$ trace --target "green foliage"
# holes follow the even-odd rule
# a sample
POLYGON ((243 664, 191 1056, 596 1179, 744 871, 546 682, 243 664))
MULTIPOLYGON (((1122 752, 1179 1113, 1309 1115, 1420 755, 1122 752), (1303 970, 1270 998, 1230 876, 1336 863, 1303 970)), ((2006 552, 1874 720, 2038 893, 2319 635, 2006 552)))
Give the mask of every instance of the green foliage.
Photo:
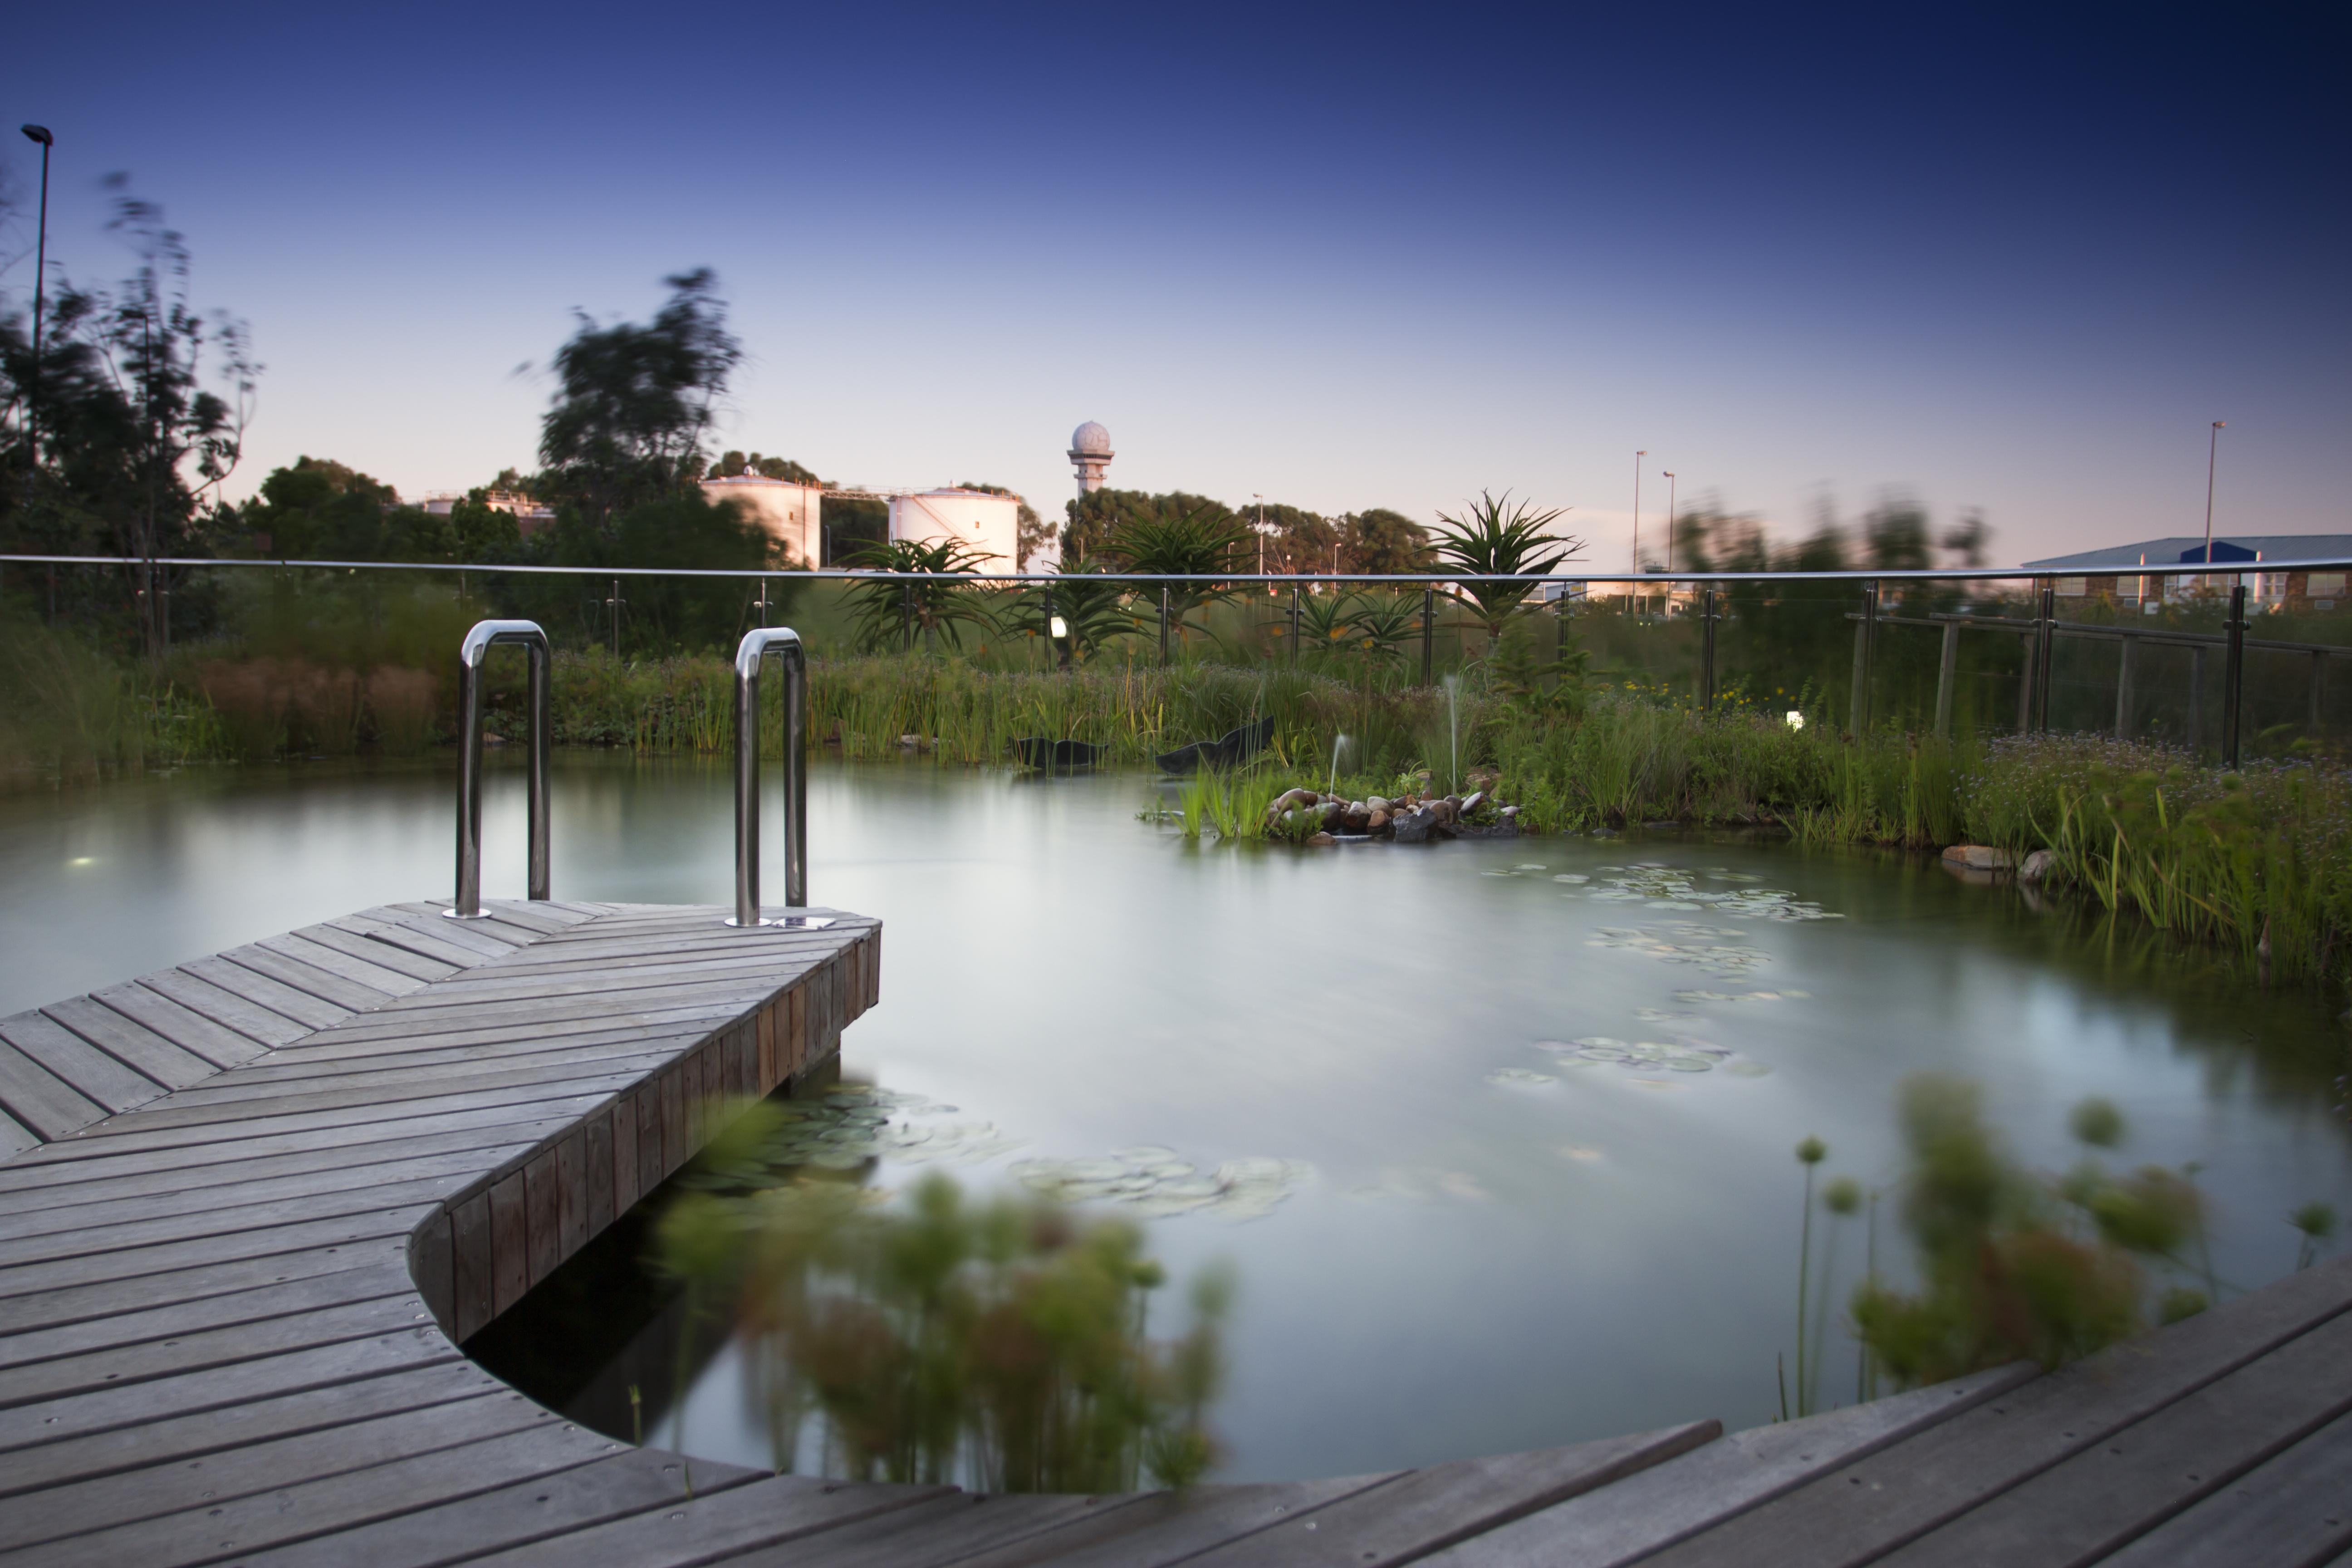
POLYGON ((911 652, 919 642, 928 651, 940 639, 960 649, 964 628, 985 632, 994 625, 991 608, 973 586, 952 579, 952 574, 984 571, 981 555, 953 539, 931 542, 904 540, 862 547, 849 563, 858 568, 900 574, 894 580, 862 581, 856 585, 857 637, 861 647, 869 650, 890 648, 911 652))
MULTIPOLYGON (((1529 500, 1512 503, 1508 491, 1500 499, 1483 491, 1479 500, 1466 505, 1461 517, 1440 513, 1440 521, 1449 531, 1439 535, 1434 549, 1444 566, 1474 575, 1545 574, 1583 548, 1580 540, 1554 538, 1546 531, 1567 510, 1536 510, 1529 500)), ((1538 584, 1524 583, 1467 583, 1458 590, 1474 606, 1490 641, 1500 638, 1505 624, 1518 614, 1538 584)))
POLYGON ((1340 559, 1343 572, 1373 575, 1433 571, 1437 562, 1429 530, 1401 513, 1383 509, 1373 509, 1344 516, 1339 522, 1340 559))
MULTIPOLYGON (((1903 1219, 1920 1257, 1920 1289, 1902 1292, 1872 1279, 1855 1292, 1851 1308, 1857 1332, 1879 1365, 1905 1385, 1933 1383, 2024 1358, 2055 1367, 2142 1331, 2151 1317, 2168 1322, 2212 1299, 2212 1281, 2202 1294, 2176 1285, 2151 1297, 2147 1268, 2189 1268, 2190 1247, 2202 1247, 2203 1202, 2189 1175, 2152 1166, 2118 1178, 2088 1163, 2056 1180, 2018 1167, 1984 1123, 1978 1089, 1957 1080, 1925 1076, 1906 1084, 1900 1106, 1910 1164, 1904 1186, 1903 1219)), ((2094 1101, 2074 1110, 2074 1125, 2120 1142, 2124 1128, 2111 1107, 2094 1101)))
POLYGON ((1149 625, 1129 585, 1101 576, 1095 565, 1084 563, 1059 571, 1051 585, 1027 585, 1013 598, 1001 617, 1002 628, 1012 634, 1052 641, 1056 662, 1084 663, 1118 640, 1141 635, 1149 625), (1052 622, 1058 618, 1065 627, 1059 638, 1053 639, 1052 622))
MULTIPOLYGON (((704 268, 664 279, 672 296, 650 322, 600 326, 583 314, 574 333, 552 361, 560 389, 541 425, 541 457, 549 499, 575 506, 591 524, 601 525, 610 513, 679 492, 702 470, 701 441, 742 349, 728 330, 711 271, 704 268)), ((639 557, 629 564, 656 563, 659 557, 639 557)))
MULTIPOLYGON (((778 1468, 788 1468, 811 1427, 828 1472, 860 1480, 962 1484, 976 1490, 1079 1493, 1132 1491, 1145 1477, 1180 1488, 1201 1479, 1217 1458, 1205 1416, 1223 1375, 1221 1327, 1231 1300, 1228 1282, 1213 1272, 1192 1289, 1191 1331, 1171 1342, 1146 1336, 1146 1300, 1165 1278, 1131 1224, 1082 1218, 1053 1205, 970 1201, 951 1179, 933 1173, 894 1205, 843 1181, 807 1180, 681 1194, 659 1220, 657 1258, 698 1305, 724 1305, 750 1342, 756 1394, 766 1407, 778 1468)), ((762 1111, 737 1123, 759 1132, 762 1111)))

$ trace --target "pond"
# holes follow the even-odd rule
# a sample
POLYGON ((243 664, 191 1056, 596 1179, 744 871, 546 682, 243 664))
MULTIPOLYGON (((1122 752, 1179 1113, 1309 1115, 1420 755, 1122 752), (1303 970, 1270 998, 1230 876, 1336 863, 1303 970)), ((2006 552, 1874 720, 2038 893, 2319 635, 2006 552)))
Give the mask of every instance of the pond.
MULTIPOLYGON (((811 898, 885 920, 882 1004, 846 1032, 840 1068, 892 1107, 882 1154, 860 1179, 892 1189, 942 1165, 972 1188, 1055 1187, 1137 1217, 1177 1282, 1223 1259, 1239 1281, 1227 1336, 1230 1383, 1213 1413, 1229 1480, 1339 1475, 1579 1440, 1713 1415, 1741 1427, 1776 1414, 1775 1357, 1792 1351, 1802 1136, 1829 1143, 1824 1171, 1889 1184, 1900 1163, 1894 1099, 1905 1078, 1927 1069, 1973 1079, 2019 1154, 2050 1169, 2072 1161, 2065 1110, 2092 1093, 2116 1100, 2133 1130, 2123 1160, 2201 1166, 2222 1279, 2258 1286, 2294 1264, 2293 1206, 2352 1194, 2342 1027, 2314 992, 2259 992, 2208 963, 2004 886, 1971 886, 1918 859, 1685 833, 1297 849, 1194 843, 1139 816, 1160 787, 1144 775, 1021 777, 909 763, 813 769, 811 898)), ((445 767, 210 770, 0 801, 0 1011, 13 1011, 372 903, 446 892, 452 776, 445 767)), ((558 897, 717 904, 730 892, 730 780, 723 765, 574 753, 555 771, 554 874, 558 897)), ((658 1296, 608 1255, 602 1287, 521 1308, 518 1376, 612 1429, 615 1381, 664 1340, 658 1296)), ((770 1440, 725 1348, 696 1368, 683 1404, 649 1411, 647 1435, 717 1459, 767 1463, 770 1440)), ((520 895, 519 771, 494 773, 485 893, 520 895)), ((1853 1398, 1851 1342, 1830 1353, 1829 1403, 1853 1398)), ((1850 1285, 1863 1248, 1850 1231, 1840 1267, 1850 1285)))

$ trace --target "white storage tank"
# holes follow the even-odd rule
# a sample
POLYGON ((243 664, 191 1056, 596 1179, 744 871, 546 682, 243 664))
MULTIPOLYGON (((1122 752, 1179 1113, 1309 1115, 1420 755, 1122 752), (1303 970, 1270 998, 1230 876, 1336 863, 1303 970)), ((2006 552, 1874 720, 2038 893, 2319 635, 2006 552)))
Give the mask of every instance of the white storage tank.
POLYGON ((972 569, 992 573, 1012 573, 1017 559, 1019 498, 950 488, 893 496, 889 502, 889 538, 894 543, 904 541, 933 543, 951 539, 982 558, 972 569))
POLYGON ((820 488, 748 473, 703 480, 700 487, 706 499, 714 504, 731 501, 743 510, 780 542, 794 564, 821 567, 820 488))

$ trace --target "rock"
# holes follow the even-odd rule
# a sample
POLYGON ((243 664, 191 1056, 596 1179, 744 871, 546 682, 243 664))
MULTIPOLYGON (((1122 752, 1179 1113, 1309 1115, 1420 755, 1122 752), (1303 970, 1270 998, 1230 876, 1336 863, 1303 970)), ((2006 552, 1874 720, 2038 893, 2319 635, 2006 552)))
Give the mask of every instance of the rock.
POLYGON ((1391 809, 1391 803, 1383 797, 1373 795, 1368 797, 1364 804, 1368 812, 1386 812, 1391 809))
POLYGON ((1383 807, 1368 811, 1366 831, 1371 833, 1378 833, 1387 827, 1391 820, 1390 813, 1383 807))
POLYGON ((1268 820, 1277 820, 1295 806, 1314 805, 1318 798, 1315 792, 1300 788, 1293 788, 1276 798, 1267 808, 1268 820))
POLYGON ((898 744, 904 749, 915 749, 920 744, 920 739, 917 734, 908 733, 898 736, 898 744))
POLYGON ((1434 813, 1433 823, 1439 825, 1450 824, 1458 817, 1459 802, 1450 796, 1425 803, 1422 809, 1434 813))
POLYGON ((1477 791, 1462 800, 1458 809, 1460 817, 1466 818, 1474 815, 1489 798, 1485 791, 1477 791))
POLYGON ((1339 818, 1340 830, 1350 835, 1361 836, 1369 832, 1370 827, 1370 813, 1360 805, 1352 804, 1341 810, 1339 818))
POLYGON ((2015 860, 2009 851, 1998 847, 1972 845, 1957 845, 1946 848, 1941 854, 1944 861, 1970 869, 1990 871, 2010 869, 2015 860))
POLYGON ((1505 819, 1512 819, 1517 817, 1521 808, 1517 805, 1507 805, 1499 808, 1499 815, 1505 819))
POLYGON ((2017 868, 2016 875, 2019 880, 2025 883, 2037 883, 2045 879, 2056 870, 2057 859, 2053 851, 2043 848, 2031 852, 2017 868))
POLYGON ((1466 824, 1458 825, 1449 830, 1453 835, 1467 838, 1513 838, 1519 836, 1520 830, 1515 818, 1505 817, 1493 824, 1481 826, 1466 824))
POLYGON ((1496 769, 1473 767, 1465 777, 1476 790, 1489 790, 1499 782, 1499 772, 1496 769))
POLYGON ((1420 843, 1427 841, 1437 824, 1437 817, 1433 806, 1423 805, 1411 811, 1393 816, 1391 820, 1395 841, 1401 843, 1420 843))
POLYGON ((1332 845, 1337 841, 1330 832, 1318 832, 1307 838, 1306 842, 1309 847, 1332 845))

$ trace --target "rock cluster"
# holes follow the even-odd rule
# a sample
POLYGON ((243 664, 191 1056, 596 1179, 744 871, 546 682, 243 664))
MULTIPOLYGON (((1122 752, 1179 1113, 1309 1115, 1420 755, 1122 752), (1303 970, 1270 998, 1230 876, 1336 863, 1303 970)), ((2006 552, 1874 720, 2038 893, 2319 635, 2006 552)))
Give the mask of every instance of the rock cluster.
POLYGON ((1266 824, 1314 844, 1335 842, 1339 837, 1387 838, 1403 844, 1464 837, 1517 837, 1518 806, 1496 805, 1490 791, 1478 790, 1466 796, 1411 794, 1393 800, 1374 795, 1358 801, 1297 787, 1279 796, 1267 809, 1266 824))
POLYGON ((2005 848, 1975 845, 1954 845, 1944 849, 1941 856, 1943 862, 1965 872, 2012 874, 2019 882, 2034 883, 2048 879, 2056 869, 2056 856, 2046 848, 2033 850, 2020 860, 2005 848))

